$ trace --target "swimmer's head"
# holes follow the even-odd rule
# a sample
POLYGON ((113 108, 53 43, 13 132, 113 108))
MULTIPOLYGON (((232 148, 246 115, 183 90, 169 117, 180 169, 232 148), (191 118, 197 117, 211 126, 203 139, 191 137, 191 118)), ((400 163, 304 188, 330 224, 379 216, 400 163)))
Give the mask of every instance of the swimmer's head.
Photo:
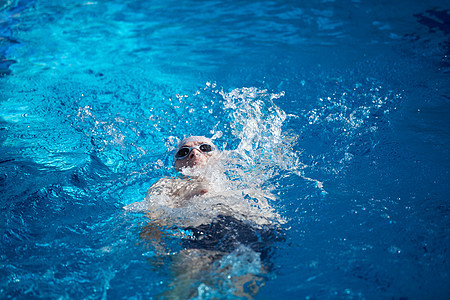
POLYGON ((192 168, 204 167, 208 162, 211 157, 217 152, 217 147, 213 144, 211 140, 205 137, 201 136, 192 136, 182 140, 178 145, 175 151, 174 160, 174 165, 176 170, 179 171, 183 168, 187 167, 192 168))

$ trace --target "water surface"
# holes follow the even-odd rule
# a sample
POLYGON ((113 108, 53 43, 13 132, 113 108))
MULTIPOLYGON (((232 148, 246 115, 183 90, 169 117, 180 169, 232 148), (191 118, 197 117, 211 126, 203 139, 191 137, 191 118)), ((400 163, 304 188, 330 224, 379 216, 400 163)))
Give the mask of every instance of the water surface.
MULTIPOLYGON (((178 138, 192 134, 214 136, 221 149, 236 151, 248 158, 246 165, 237 165, 246 181, 277 196, 271 204, 285 220, 286 240, 278 243, 272 257, 273 266, 256 298, 341 299, 445 299, 450 296, 448 263, 449 237, 449 135, 447 115, 449 111, 449 1, 441 1, 277 1, 16 1, 0 3, 0 133, 1 251, 0 293, 2 298, 150 298, 165 290, 170 281, 168 260, 157 270, 148 261, 148 245, 138 237, 146 218, 126 215, 122 207, 143 199, 149 186, 162 177, 174 175, 171 156, 178 138)), ((213 295, 230 296, 222 284, 203 289, 198 298, 208 299, 213 295)), ((243 265, 241 272, 251 272, 251 265, 243 265)))

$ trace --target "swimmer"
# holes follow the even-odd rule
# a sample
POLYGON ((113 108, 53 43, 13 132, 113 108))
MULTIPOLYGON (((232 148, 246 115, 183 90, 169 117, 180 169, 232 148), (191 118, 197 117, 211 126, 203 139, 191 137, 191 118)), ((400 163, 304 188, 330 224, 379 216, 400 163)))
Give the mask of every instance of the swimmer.
MULTIPOLYGON (((180 177, 160 179, 148 189, 144 201, 128 205, 125 209, 133 211, 145 211, 150 221, 141 231, 140 237, 151 242, 154 248, 160 253, 171 253, 162 247, 164 237, 167 237, 167 228, 176 229, 187 234, 180 236, 183 249, 176 255, 172 259, 171 269, 174 277, 171 287, 162 297, 177 299, 186 299, 196 296, 197 290, 196 283, 214 281, 218 273, 230 271, 217 269, 217 265, 223 257, 243 247, 254 253, 258 253, 258 259, 264 259, 267 255, 268 249, 266 241, 273 240, 274 234, 273 228, 267 229, 270 222, 264 210, 254 209, 259 215, 251 212, 251 207, 243 205, 248 201, 243 199, 243 194, 248 195, 248 191, 221 189, 221 185, 226 185, 226 181, 222 180, 219 185, 211 186, 211 176, 218 176, 220 169, 220 152, 210 139, 202 136, 192 136, 182 140, 175 149, 173 166, 180 173, 180 177), (231 206, 230 199, 235 201, 231 206), (262 224, 267 227, 257 226, 262 224)), ((234 288, 233 295, 243 298, 251 298, 262 284, 261 276, 253 274, 246 274, 239 278, 234 278, 233 284, 234 288)), ((261 198, 259 202, 263 204, 264 197, 261 192, 251 191, 252 195, 261 198)), ((261 264, 260 269, 261 274, 265 273, 267 267, 261 264)))

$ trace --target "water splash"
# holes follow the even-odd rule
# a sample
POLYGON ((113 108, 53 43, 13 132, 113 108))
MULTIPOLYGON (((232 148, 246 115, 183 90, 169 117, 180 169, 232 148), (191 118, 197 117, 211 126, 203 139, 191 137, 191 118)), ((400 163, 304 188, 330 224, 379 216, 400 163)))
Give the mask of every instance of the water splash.
MULTIPOLYGON (((222 151, 214 160, 215 163, 201 169, 183 169, 182 174, 191 178, 207 178, 207 195, 198 197, 187 206, 181 204, 182 210, 170 204, 170 199, 164 196, 154 195, 146 198, 144 202, 126 207, 132 211, 143 211, 156 206, 164 208, 159 209, 157 218, 162 219, 167 217, 178 222, 186 222, 192 226, 201 224, 213 219, 219 214, 231 208, 235 214, 244 219, 260 225, 274 223, 284 223, 284 219, 279 215, 273 207, 277 198, 273 193, 276 188, 276 180, 282 176, 299 175, 303 166, 297 154, 293 149, 298 138, 294 132, 285 130, 288 120, 297 116, 288 115, 273 102, 283 96, 285 92, 273 93, 253 87, 238 88, 228 92, 218 88, 213 84, 208 83, 203 91, 197 91, 192 97, 212 98, 211 103, 215 103, 215 111, 219 110, 220 119, 210 132, 216 144, 223 142, 222 151), (228 149, 229 144, 234 149, 228 149)), ((165 142, 171 146, 168 151, 172 151, 179 140, 179 137, 171 136, 165 142)), ((183 107, 188 108, 182 104, 186 101, 193 103, 189 96, 179 96, 177 108, 183 107)), ((203 103, 196 99, 195 103, 203 103)), ((210 109, 207 105, 206 110, 210 109)))
POLYGON ((302 166, 293 148, 298 137, 294 132, 284 130, 289 117, 296 117, 286 113, 274 104, 273 100, 284 96, 284 91, 274 95, 266 91, 255 88, 243 88, 233 90, 229 93, 221 92, 224 100, 224 109, 230 114, 231 120, 230 126, 232 135, 238 142, 237 148, 230 153, 231 161, 238 168, 228 168, 238 173, 231 177, 242 178, 249 186, 261 188, 283 171, 292 171, 300 169, 302 166))

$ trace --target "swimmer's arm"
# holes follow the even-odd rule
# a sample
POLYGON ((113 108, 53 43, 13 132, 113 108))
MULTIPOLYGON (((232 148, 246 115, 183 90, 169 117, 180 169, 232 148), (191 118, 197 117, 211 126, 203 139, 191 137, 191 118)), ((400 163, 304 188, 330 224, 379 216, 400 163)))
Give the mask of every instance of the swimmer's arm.
POLYGON ((167 247, 164 242, 166 237, 171 237, 172 233, 167 231, 168 224, 162 220, 152 220, 150 214, 146 213, 150 220, 146 225, 141 228, 139 235, 140 239, 147 242, 151 244, 153 248, 157 255, 163 255, 171 252, 167 247))
POLYGON ((123 207, 125 211, 137 212, 148 211, 151 206, 151 202, 150 200, 152 196, 160 195, 165 194, 167 195, 168 191, 168 187, 169 181, 167 178, 162 178, 155 183, 147 190, 146 195, 143 201, 137 201, 127 205, 123 207))
POLYGON ((160 179, 156 182, 147 190, 145 198, 146 200, 153 195, 161 195, 165 194, 169 196, 172 182, 169 178, 163 178, 161 179, 160 179))

